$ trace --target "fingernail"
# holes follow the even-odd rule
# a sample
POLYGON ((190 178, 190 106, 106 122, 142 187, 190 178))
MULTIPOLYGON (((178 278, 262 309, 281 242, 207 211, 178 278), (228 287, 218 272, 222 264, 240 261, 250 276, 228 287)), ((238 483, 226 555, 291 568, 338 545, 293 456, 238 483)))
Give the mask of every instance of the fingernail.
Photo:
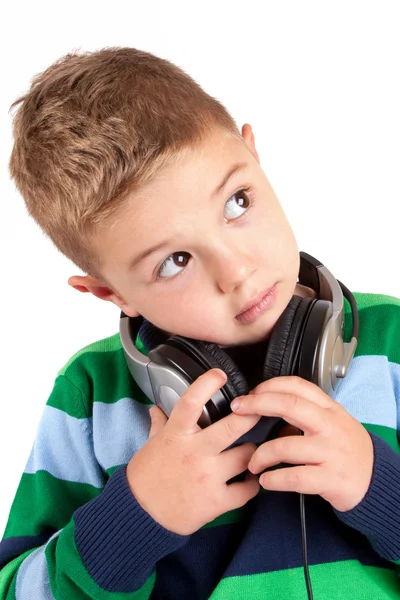
POLYGON ((234 411, 239 409, 241 404, 239 400, 237 399, 236 399, 232 401, 231 405, 230 405, 232 410, 234 411))
POLYGON ((221 373, 226 380, 227 376, 225 372, 221 369, 217 368, 215 368, 215 370, 221 373))

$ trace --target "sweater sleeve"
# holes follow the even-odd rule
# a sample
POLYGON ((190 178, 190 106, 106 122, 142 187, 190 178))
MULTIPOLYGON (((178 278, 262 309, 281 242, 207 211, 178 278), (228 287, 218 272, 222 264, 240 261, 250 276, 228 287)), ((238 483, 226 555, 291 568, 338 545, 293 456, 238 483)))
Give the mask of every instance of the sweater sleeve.
POLYGON ((13 600, 29 598, 52 600, 82 599, 116 600, 121 598, 145 600, 150 597, 155 581, 155 564, 164 556, 185 544, 188 538, 166 530, 144 511, 133 495, 126 479, 126 465, 119 465, 110 476, 101 468, 94 453, 91 420, 82 414, 80 419, 67 412, 77 414, 82 409, 79 390, 65 377, 59 375, 41 417, 32 450, 17 489, 0 546, 0 600, 13 600))
MULTIPOLYGON (((358 294, 358 299, 360 322, 360 337, 356 352, 360 360, 368 359, 368 371, 359 369, 358 374, 363 378, 355 383, 363 390, 353 405, 355 412, 370 403, 369 413, 358 412, 360 422, 364 423, 372 439, 374 455, 373 470, 370 485, 363 499, 351 511, 341 512, 333 509, 337 517, 344 523, 365 535, 376 552, 383 558, 400 566, 400 348, 399 344, 400 332, 400 299, 383 295, 358 294), (385 415, 390 413, 391 419, 386 421, 388 426, 376 428, 373 423, 385 423, 385 415), (380 429, 386 429, 385 437, 381 435, 380 429), (374 421, 374 412, 379 415, 379 419, 374 421), (382 395, 380 399, 375 396, 375 392, 382 395), (381 399, 384 393, 386 404, 381 399)), ((348 321, 346 321, 347 336, 351 335, 348 321)))
POLYGON ((341 512, 334 509, 335 513, 342 522, 359 531, 366 536, 377 553, 384 558, 400 566, 400 455, 396 452, 382 439, 373 433, 369 432, 372 439, 374 450, 374 461, 373 472, 369 488, 366 494, 359 504, 349 511, 341 512))

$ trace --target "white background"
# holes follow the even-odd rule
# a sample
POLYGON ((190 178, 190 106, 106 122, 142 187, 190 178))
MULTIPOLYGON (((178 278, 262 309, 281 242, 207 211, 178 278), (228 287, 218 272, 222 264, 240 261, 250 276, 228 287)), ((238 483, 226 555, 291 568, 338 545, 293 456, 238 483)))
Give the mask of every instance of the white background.
POLYGON ((285 210, 295 232, 300 248, 319 258, 341 280, 354 291, 383 293, 400 297, 398 222, 400 193, 399 165, 400 161, 400 6, 398 1, 236 1, 230 0, 195 3, 175 1, 127 2, 71 1, 62 3, 37 1, 12 3, 2 10, 0 128, 0 173, 1 347, 0 462, 1 483, 0 506, 0 536, 4 530, 8 512, 33 442, 38 421, 58 370, 84 345, 117 332, 119 315, 117 307, 76 291, 67 285, 67 277, 81 272, 54 248, 27 214, 22 200, 8 176, 8 161, 12 146, 10 104, 29 87, 32 77, 71 50, 95 50, 107 46, 133 46, 171 60, 195 78, 204 89, 224 103, 240 127, 247 122, 252 125, 261 164, 285 210))

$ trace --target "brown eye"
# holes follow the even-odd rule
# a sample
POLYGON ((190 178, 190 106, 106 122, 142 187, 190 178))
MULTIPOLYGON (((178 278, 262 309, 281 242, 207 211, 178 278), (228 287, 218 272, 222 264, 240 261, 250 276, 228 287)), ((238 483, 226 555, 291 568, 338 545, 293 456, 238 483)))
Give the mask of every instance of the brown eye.
POLYGON ((172 254, 163 262, 159 269, 157 276, 159 278, 171 278, 180 273, 186 267, 189 262, 190 258, 190 254, 187 252, 180 251, 172 254), (182 267, 182 270, 176 268, 182 267))
POLYGON ((243 189, 235 193, 226 203, 225 208, 226 215, 228 219, 233 219, 237 218, 243 214, 250 206, 251 202, 249 195, 246 190, 243 189))
POLYGON ((186 252, 177 252, 173 254, 172 255, 174 264, 177 266, 186 266, 189 260, 190 255, 186 252))

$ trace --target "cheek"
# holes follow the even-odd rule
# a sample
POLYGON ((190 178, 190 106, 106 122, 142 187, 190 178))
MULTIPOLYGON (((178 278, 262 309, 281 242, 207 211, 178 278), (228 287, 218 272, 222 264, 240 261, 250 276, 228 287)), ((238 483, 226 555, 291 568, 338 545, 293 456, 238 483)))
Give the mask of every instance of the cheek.
MULTIPOLYGON (((168 287, 169 291, 157 289, 148 290, 136 304, 140 304, 139 311, 143 316, 159 328, 173 332, 173 333, 190 337, 188 330, 192 323, 196 323, 202 318, 204 318, 204 304, 206 300, 194 287, 187 284, 179 284, 177 280, 170 284, 162 284, 158 287, 168 287)), ((157 288, 156 284, 153 288, 157 288)))

